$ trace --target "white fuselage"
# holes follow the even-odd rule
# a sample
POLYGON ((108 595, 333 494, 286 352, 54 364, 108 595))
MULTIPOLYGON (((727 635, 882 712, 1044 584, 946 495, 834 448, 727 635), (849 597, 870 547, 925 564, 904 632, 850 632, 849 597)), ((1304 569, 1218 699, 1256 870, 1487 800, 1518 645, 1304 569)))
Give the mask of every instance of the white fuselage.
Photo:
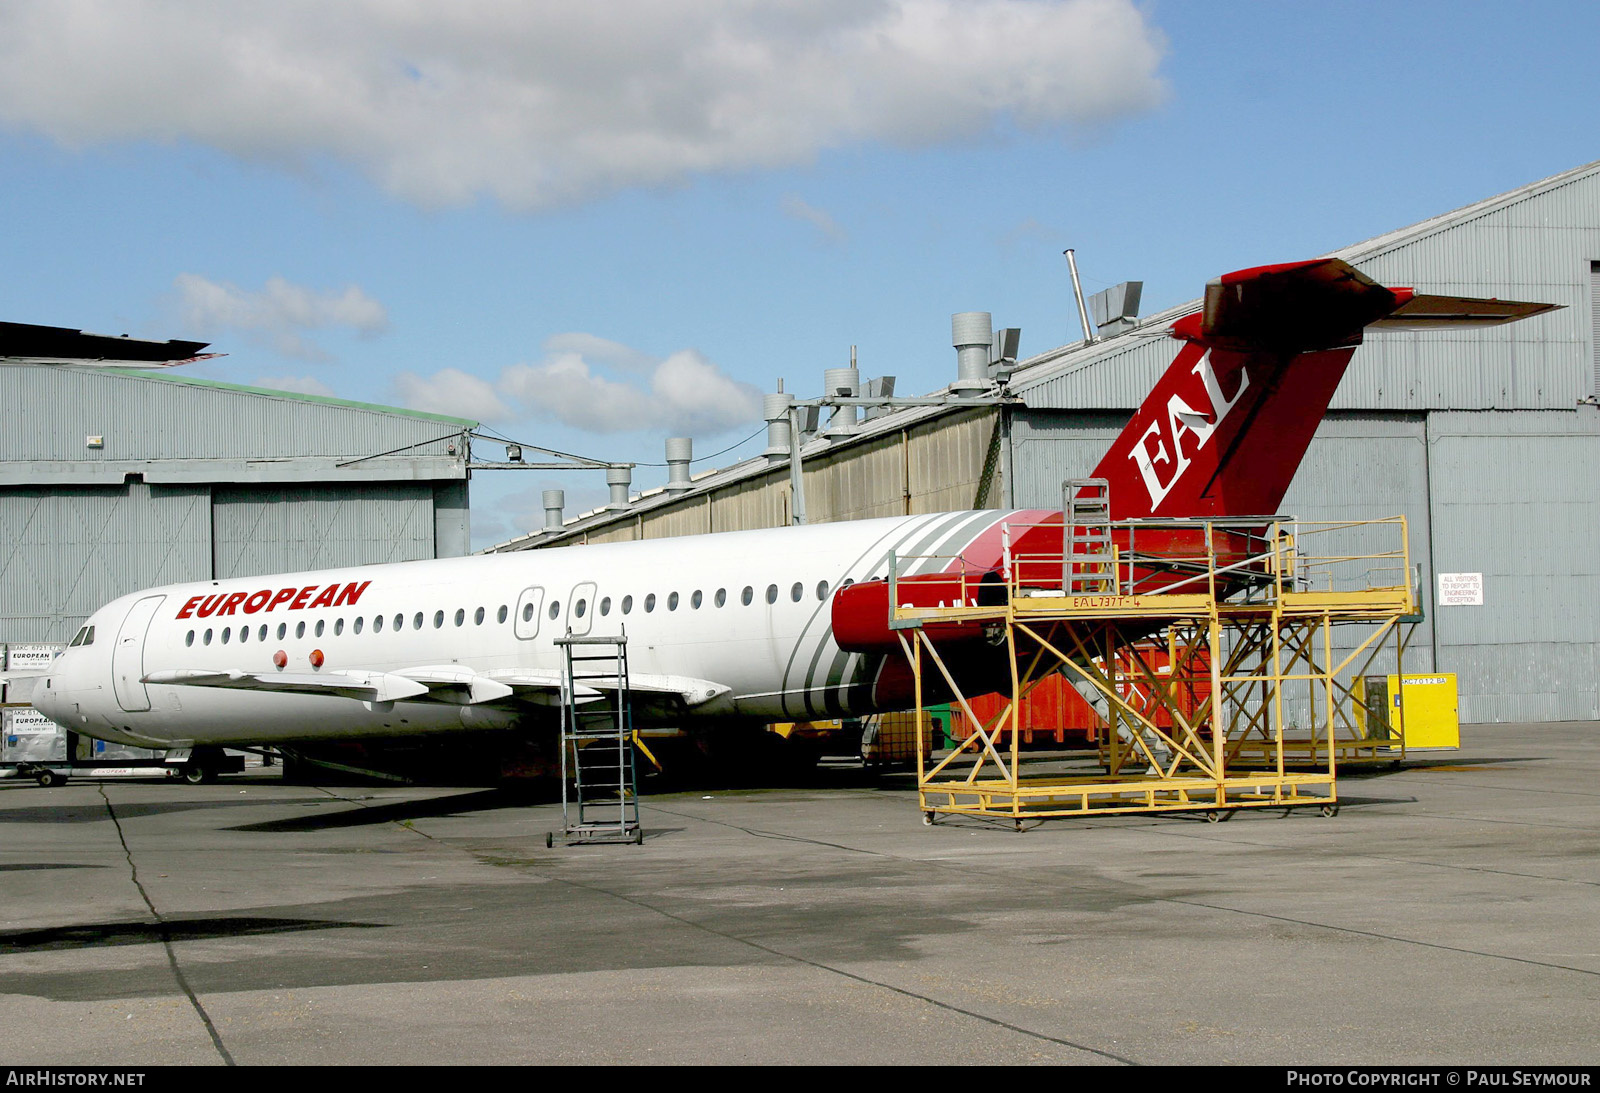
POLYGON ((831 599, 840 585, 888 575, 891 553, 901 557, 900 574, 932 572, 1005 517, 1003 512, 965 512, 436 560, 171 585, 121 597, 92 615, 93 641, 66 649, 34 691, 35 706, 61 725, 86 735, 144 745, 266 744, 508 727, 536 712, 541 700, 474 703, 429 700, 365 701, 353 694, 280 692, 146 682, 165 673, 310 673, 422 673, 428 667, 470 671, 475 677, 553 675, 563 667, 560 637, 626 635, 630 672, 644 679, 685 681, 681 715, 792 720, 867 712, 876 657, 842 652, 832 638, 831 599), (695 695, 698 683, 716 684, 713 698, 695 695))

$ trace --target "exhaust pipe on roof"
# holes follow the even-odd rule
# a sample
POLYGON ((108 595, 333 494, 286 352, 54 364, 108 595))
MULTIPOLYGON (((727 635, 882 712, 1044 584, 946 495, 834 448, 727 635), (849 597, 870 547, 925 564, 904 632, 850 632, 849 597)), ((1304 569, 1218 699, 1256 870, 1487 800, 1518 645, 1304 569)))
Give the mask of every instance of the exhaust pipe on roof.
POLYGON ((763 395, 763 416, 767 424, 768 443, 763 453, 769 463, 777 463, 790 457, 790 434, 791 426, 789 409, 794 401, 794 395, 780 392, 763 395))
POLYGON ((692 460, 692 438, 676 437, 667 439, 665 443, 665 456, 668 467, 669 478, 664 490, 670 493, 681 493, 691 489, 690 467, 692 460))
MULTIPOLYGON (((824 397, 858 397, 860 388, 859 370, 855 367, 824 370, 824 397)), ((826 435, 845 435, 853 432, 857 424, 857 406, 840 406, 834 408, 824 431, 826 435)))
POLYGON ((606 480, 611 493, 607 507, 610 511, 623 510, 628 507, 631 481, 631 468, 625 467, 608 467, 606 471, 606 480))
POLYGON ((542 497, 545 511, 544 532, 560 531, 563 526, 564 491, 560 489, 544 490, 542 497))
POLYGON ((966 393, 987 390, 991 385, 989 369, 993 344, 992 315, 986 312, 965 312, 952 315, 952 343, 958 355, 958 378, 951 386, 955 393, 966 393))

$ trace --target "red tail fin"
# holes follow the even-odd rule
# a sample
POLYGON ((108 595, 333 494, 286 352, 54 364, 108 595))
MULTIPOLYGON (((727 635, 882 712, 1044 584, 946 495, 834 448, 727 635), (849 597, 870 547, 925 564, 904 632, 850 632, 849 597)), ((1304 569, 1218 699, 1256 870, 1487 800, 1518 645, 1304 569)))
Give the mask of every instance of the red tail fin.
POLYGON ((1203 311, 1173 323, 1172 334, 1186 344, 1092 474, 1110 481, 1112 518, 1264 515, 1276 512, 1367 325, 1493 325, 1550 310, 1553 305, 1417 296, 1409 288, 1386 289, 1337 258, 1242 270, 1208 283, 1203 311))

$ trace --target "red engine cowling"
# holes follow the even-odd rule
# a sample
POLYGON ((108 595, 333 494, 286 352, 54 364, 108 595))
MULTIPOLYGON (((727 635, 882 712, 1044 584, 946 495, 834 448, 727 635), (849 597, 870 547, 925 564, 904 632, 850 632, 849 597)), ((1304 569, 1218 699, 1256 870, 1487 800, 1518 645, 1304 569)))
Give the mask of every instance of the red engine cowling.
MULTIPOLYGON (((842 650, 862 653, 901 653, 897 632, 890 627, 890 583, 884 579, 856 583, 837 592, 833 598, 832 621, 835 640, 842 650)), ((946 607, 996 605, 1004 603, 1005 588, 998 572, 968 571, 964 573, 934 574, 900 578, 895 584, 896 597, 901 607, 946 607)), ((993 624, 980 619, 948 622, 925 622, 923 628, 930 638, 940 642, 987 641, 993 624)))

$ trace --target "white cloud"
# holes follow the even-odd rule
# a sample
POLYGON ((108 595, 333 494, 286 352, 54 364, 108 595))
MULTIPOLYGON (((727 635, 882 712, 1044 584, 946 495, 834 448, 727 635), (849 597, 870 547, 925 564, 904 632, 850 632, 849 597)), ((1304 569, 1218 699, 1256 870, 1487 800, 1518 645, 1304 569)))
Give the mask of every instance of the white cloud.
POLYGON ((327 385, 317 378, 309 376, 276 376, 259 378, 256 382, 258 386, 281 391, 324 397, 336 397, 335 392, 327 385))
POLYGON ((658 359, 626 345, 594 335, 580 332, 570 332, 550 336, 542 346, 546 354, 573 353, 596 362, 634 372, 649 372, 659 363, 658 359))
POLYGON ((402 372, 393 380, 401 405, 411 409, 486 422, 511 420, 515 415, 486 380, 453 368, 446 368, 426 378, 411 372, 402 372))
POLYGON ((322 158, 356 166, 391 192, 426 205, 460 204, 486 194, 512 207, 541 209, 629 186, 668 184, 698 173, 805 163, 822 150, 877 140, 915 147, 972 137, 1008 122, 1032 129, 1097 125, 1149 109, 1161 99, 1162 37, 1131 0, 817 0, 778 4, 736 0, 609 0, 604 4, 384 0, 176 3, 166 0, 10 0, 0 7, 0 124, 41 133, 70 146, 132 140, 202 143, 247 158, 299 167, 322 158))
MULTIPOLYGON (((520 364, 504 369, 497 388, 520 402, 531 416, 555 420, 594 433, 645 431, 692 435, 710 435, 760 420, 761 392, 753 385, 733 379, 695 350, 680 350, 663 359, 650 358, 648 389, 635 383, 612 378, 598 371, 584 355, 570 349, 551 353, 538 364, 520 364)), ((633 359, 645 356, 633 350, 627 350, 633 359)), ((615 343, 600 341, 606 346, 628 349, 615 343)))
POLYGON ((320 293, 278 277, 269 278, 262 290, 251 292, 225 282, 216 282, 192 273, 180 273, 174 280, 185 322, 196 331, 238 330, 264 341, 285 355, 322 360, 326 354, 301 335, 306 330, 347 326, 363 334, 376 334, 388 326, 385 308, 354 284, 337 291, 320 293))
POLYGON ((834 242, 842 242, 848 235, 829 213, 806 202, 797 195, 791 194, 785 196, 781 204, 784 215, 811 224, 827 239, 834 242))

